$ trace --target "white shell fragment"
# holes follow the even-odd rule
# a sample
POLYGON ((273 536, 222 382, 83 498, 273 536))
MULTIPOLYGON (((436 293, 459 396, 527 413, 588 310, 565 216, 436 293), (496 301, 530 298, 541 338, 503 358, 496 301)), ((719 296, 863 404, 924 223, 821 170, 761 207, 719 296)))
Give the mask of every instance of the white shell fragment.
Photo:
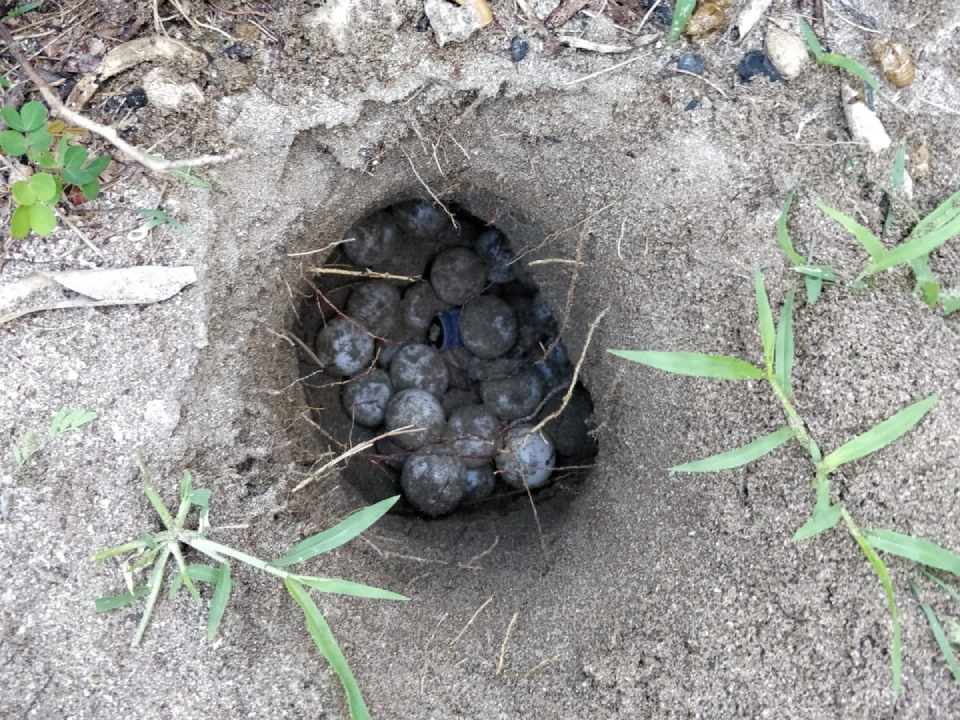
POLYGON ((765 52, 778 72, 788 80, 796 78, 800 73, 810 62, 810 57, 806 46, 802 39, 795 34, 770 23, 767 28, 765 43, 765 52))
POLYGON ((748 1, 738 16, 737 23, 739 38, 741 42, 766 12, 772 3, 772 0, 748 0, 748 1))
POLYGON ((146 75, 143 81, 143 88, 151 105, 162 109, 181 112, 202 104, 205 99, 202 92, 195 82, 184 82, 163 68, 155 68, 146 75))
POLYGON ((855 89, 844 84, 841 89, 841 94, 846 118, 851 137, 856 142, 866 144, 872 152, 878 153, 891 146, 891 139, 885 130, 882 123, 875 113, 868 108, 855 89))

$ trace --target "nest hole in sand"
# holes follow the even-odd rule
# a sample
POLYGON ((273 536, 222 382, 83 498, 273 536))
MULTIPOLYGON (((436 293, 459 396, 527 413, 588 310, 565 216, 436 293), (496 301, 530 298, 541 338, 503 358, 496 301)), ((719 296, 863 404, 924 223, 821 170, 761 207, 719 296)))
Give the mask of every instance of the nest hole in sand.
POLYGON ((584 384, 577 382, 566 405, 562 404, 575 374, 554 316, 527 269, 518 260, 508 238, 455 204, 442 208, 422 199, 408 199, 385 207, 354 222, 323 266, 327 269, 309 284, 293 329, 311 351, 300 350, 298 358, 306 399, 329 457, 376 440, 345 463, 344 479, 370 504, 401 493, 395 512, 432 517, 503 509, 508 505, 528 502, 527 488, 538 495, 537 504, 557 496, 557 487, 567 487, 585 478, 599 451, 592 430, 593 401, 584 384))

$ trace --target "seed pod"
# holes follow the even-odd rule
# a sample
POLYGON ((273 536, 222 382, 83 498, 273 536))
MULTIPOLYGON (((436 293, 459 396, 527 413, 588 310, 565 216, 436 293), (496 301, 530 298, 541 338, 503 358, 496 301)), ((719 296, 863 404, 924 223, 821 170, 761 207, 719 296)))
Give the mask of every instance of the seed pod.
POLYGON ((708 0, 698 6, 688 22, 683 32, 690 37, 701 37, 709 34, 720 28, 726 20, 726 10, 732 3, 727 0, 708 0))
POLYGON ((914 82, 916 71, 916 64, 906 46, 901 43, 888 38, 876 38, 868 43, 868 48, 873 58, 880 67, 886 79, 898 88, 903 88, 914 82))

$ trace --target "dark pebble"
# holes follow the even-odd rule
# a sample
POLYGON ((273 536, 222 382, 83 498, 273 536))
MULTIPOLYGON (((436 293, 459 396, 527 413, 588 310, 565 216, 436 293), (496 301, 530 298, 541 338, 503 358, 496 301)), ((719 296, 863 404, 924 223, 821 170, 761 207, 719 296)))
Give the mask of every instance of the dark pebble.
POLYGON ((785 78, 778 72, 769 59, 762 51, 754 50, 747 53, 741 61, 736 71, 741 83, 746 83, 751 82, 754 77, 758 75, 765 75, 771 82, 775 81, 786 83, 785 78))
POLYGON ((699 105, 698 101, 695 97, 685 106, 684 111, 691 111, 699 105))
POLYGON ((529 48, 529 43, 517 35, 511 39, 510 46, 511 55, 513 62, 517 63, 523 60, 527 55, 529 48))
POLYGON ((416 31, 421 32, 426 32, 430 27, 430 21, 427 15, 423 14, 418 20, 414 27, 416 31))
POLYGON ((689 52, 681 54, 677 61, 677 68, 681 70, 702 76, 704 72, 704 61, 702 56, 689 52))
POLYGON ((127 94, 124 104, 126 107, 134 109, 141 108, 147 105, 147 94, 143 88, 138 88, 127 94))

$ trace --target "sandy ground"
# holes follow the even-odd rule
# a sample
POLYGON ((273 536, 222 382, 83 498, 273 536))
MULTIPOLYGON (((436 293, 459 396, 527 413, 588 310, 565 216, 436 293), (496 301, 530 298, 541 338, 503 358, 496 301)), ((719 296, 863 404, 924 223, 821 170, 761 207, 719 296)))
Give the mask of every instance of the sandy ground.
MULTIPOLYGON (((858 546, 840 529, 798 546, 789 539, 811 510, 810 467, 794 445, 741 469, 702 476, 671 476, 663 468, 745 443, 783 422, 771 397, 760 385, 670 377, 614 359, 603 348, 694 350, 759 358, 751 269, 760 264, 777 307, 795 278, 775 242, 775 219, 790 187, 803 181, 789 224, 799 250, 853 278, 865 260, 856 242, 816 210, 816 198, 880 230, 894 148, 876 156, 847 141, 836 70, 817 66, 790 83, 735 84, 733 70, 745 50, 760 47, 760 31, 738 45, 720 34, 699 43, 710 81, 662 72, 685 47, 636 49, 636 62, 583 81, 626 58, 565 50, 552 57, 512 2, 492 2, 497 21, 464 43, 437 48, 432 32, 417 30, 420 2, 289 2, 256 18, 276 39, 257 33, 232 55, 206 33, 210 67, 176 70, 203 88, 207 103, 180 114, 148 108, 129 132, 144 145, 161 140, 168 156, 243 147, 244 160, 212 171, 213 190, 168 186, 163 201, 193 232, 187 237, 164 228, 138 244, 124 237, 139 221, 131 210, 159 202, 163 184, 134 172, 79 219, 106 254, 99 259, 67 232, 8 245, 0 282, 11 282, 37 268, 193 264, 200 281, 167 303, 150 306, 36 314, 0 328, 0 428, 7 443, 65 406, 96 409, 101 419, 51 446, 2 486, 7 518, 0 526, 0 716, 48 718, 347 717, 342 691, 304 631, 301 613, 276 581, 237 566, 235 592, 216 643, 205 643, 205 618, 184 594, 160 607, 142 648, 127 647, 140 615, 135 608, 97 617, 91 599, 123 590, 117 567, 95 568, 89 555, 158 525, 139 486, 133 451, 141 451, 169 502, 186 467, 214 494, 215 537, 267 558, 360 507, 358 495, 335 474, 294 495, 290 489, 310 471, 317 441, 306 423, 295 349, 277 335, 292 327, 305 275, 323 256, 290 257, 335 242, 355 219, 397 199, 437 192, 501 228, 520 250, 552 240, 527 258, 573 258, 587 216, 566 344, 578 355, 590 320, 610 308, 587 354, 583 377, 595 400, 601 455, 584 483, 555 487, 537 498, 545 557, 528 503, 433 522, 389 516, 365 536, 310 565, 315 572, 395 589, 413 599, 405 604, 327 597, 319 600, 377 718, 950 717, 960 696, 908 588, 913 566, 890 558, 904 629, 904 689, 896 704, 890 689, 890 625, 882 590, 858 546), (530 54, 515 65, 507 48, 514 34, 530 40, 530 54), (493 598, 455 644, 453 640, 486 599, 493 598)), ((831 287, 814 307, 797 303, 795 402, 822 448, 834 448, 921 396, 940 391, 941 403, 917 429, 889 448, 836 474, 834 490, 863 526, 896 528, 960 550, 960 320, 931 311, 910 293, 911 276, 894 271, 863 292, 831 287)), ((883 30, 891 29, 922 58, 916 83, 878 106, 890 135, 924 141, 934 155, 933 173, 914 188, 917 209, 927 212, 959 187, 960 9, 932 0, 905 5, 884 0, 869 7, 883 30)), ((569 266, 532 268, 559 317, 572 279, 569 266)), ((565 27, 597 42, 629 41, 606 18, 580 15, 565 27)), ((829 16, 836 46, 864 58, 864 33, 829 16)), ((935 269, 960 284, 960 256, 955 242, 935 255, 935 269)), ((138 67, 103 91, 128 93, 148 69, 138 67)), ((774 2, 774 14, 792 18, 794 3, 774 2)), ((935 599, 941 616, 957 618, 957 609, 935 599)), ((556 3, 533 2, 542 18, 556 3)))

